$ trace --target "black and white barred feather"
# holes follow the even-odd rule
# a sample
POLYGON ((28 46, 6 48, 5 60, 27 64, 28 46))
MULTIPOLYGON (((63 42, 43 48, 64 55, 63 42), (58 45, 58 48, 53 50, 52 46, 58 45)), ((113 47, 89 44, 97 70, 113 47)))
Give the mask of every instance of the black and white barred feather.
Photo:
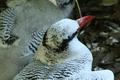
POLYGON ((29 42, 25 50, 24 55, 28 55, 33 54, 37 51, 39 45, 40 46, 42 43, 43 37, 45 33, 46 30, 42 30, 41 32, 39 31, 34 32, 33 31, 32 38, 29 42))
POLYGON ((10 38, 12 31, 14 27, 15 20, 16 16, 15 10, 13 8, 9 8, 0 13, 0 37, 2 40, 3 41, 8 40, 10 38))
POLYGON ((69 80, 77 80, 78 79, 73 79, 72 74, 73 75, 76 71, 77 74, 80 70, 79 69, 80 67, 77 62, 73 60, 74 61, 67 62, 64 64, 57 64, 53 66, 49 66, 42 63, 38 61, 36 61, 31 63, 22 70, 13 80, 68 80, 70 79, 65 79, 68 78, 72 77, 72 79, 69 80))

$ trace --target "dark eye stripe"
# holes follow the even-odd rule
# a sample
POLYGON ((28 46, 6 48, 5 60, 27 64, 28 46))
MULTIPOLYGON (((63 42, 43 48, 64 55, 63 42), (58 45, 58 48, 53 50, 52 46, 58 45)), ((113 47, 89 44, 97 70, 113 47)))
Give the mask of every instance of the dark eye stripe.
POLYGON ((68 41, 70 41, 76 36, 77 32, 78 31, 74 32, 71 36, 68 36, 68 41))

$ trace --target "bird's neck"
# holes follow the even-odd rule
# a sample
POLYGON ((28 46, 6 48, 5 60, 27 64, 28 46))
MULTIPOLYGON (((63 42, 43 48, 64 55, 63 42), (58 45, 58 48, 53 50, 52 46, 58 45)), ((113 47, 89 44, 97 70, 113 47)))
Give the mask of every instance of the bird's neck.
POLYGON ((68 58, 72 60, 73 60, 77 59, 75 60, 78 60, 78 64, 79 62, 81 66, 84 70, 91 70, 92 66, 92 63, 93 59, 92 54, 88 48, 83 44, 79 41, 77 37, 75 37, 69 44, 69 49, 68 47, 69 54, 72 55, 68 58))
POLYGON ((62 53, 56 52, 53 51, 48 49, 44 46, 41 46, 36 53, 35 58, 35 60, 38 60, 43 63, 49 65, 50 65, 54 64, 52 65, 56 64, 63 63, 66 58, 68 55, 67 51, 63 51, 62 53))
POLYGON ((86 54, 90 54, 91 56, 91 53, 89 49, 82 43, 78 40, 77 36, 76 35, 74 39, 73 37, 73 39, 69 44, 69 48, 68 46, 69 53, 74 54, 72 55, 83 56, 86 54))

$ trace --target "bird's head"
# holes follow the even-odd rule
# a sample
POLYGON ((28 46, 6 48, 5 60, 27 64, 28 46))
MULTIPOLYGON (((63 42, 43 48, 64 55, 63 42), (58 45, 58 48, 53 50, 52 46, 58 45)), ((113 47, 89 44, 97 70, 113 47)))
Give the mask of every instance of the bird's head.
POLYGON ((43 45, 50 49, 57 51, 63 51, 67 46, 70 41, 76 36, 78 32, 84 28, 89 24, 90 24, 93 19, 94 19, 94 16, 85 16, 77 20, 65 19, 63 19, 59 21, 54 24, 46 31, 43 41, 43 45))
POLYGON ((43 46, 40 47, 40 50, 39 48, 37 52, 38 54, 36 56, 36 60, 39 60, 43 63, 48 64, 52 65, 51 64, 61 63, 65 62, 63 61, 68 59, 66 58, 70 55, 68 51, 69 51, 68 48, 70 44, 69 43, 73 41, 73 40, 77 35, 77 33, 92 21, 94 17, 92 16, 87 16, 83 17, 77 20, 65 19, 63 19, 57 22, 50 26, 52 27, 48 28, 44 36, 42 43, 43 46))

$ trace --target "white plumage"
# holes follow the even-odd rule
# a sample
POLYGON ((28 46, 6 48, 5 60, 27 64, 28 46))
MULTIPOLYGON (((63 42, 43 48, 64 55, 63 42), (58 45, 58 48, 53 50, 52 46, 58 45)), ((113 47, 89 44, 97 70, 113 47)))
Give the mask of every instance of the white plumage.
POLYGON ((68 19, 62 19, 51 26, 46 32, 43 39, 42 44, 38 49, 36 53, 35 60, 23 69, 19 74, 15 76, 14 80, 39 80, 43 79, 52 80, 114 80, 114 76, 112 72, 113 71, 107 70, 97 71, 93 71, 91 70, 92 66, 92 62, 93 60, 92 55, 88 48, 78 40, 76 31, 80 29, 78 22, 74 20, 68 19))

